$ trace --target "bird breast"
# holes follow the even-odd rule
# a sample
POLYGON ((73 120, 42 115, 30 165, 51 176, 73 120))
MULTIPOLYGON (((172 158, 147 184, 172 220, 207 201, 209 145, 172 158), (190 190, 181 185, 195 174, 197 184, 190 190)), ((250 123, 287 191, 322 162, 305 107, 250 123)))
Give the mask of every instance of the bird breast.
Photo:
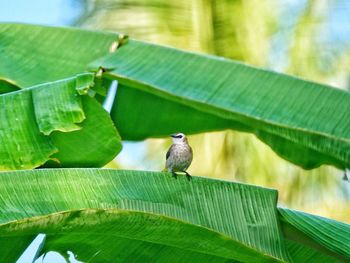
POLYGON ((172 172, 181 171, 185 171, 190 165, 192 161, 193 156, 192 155, 192 150, 189 145, 185 144, 176 144, 172 145, 171 150, 169 157, 166 162, 166 166, 169 171, 174 171, 172 172))

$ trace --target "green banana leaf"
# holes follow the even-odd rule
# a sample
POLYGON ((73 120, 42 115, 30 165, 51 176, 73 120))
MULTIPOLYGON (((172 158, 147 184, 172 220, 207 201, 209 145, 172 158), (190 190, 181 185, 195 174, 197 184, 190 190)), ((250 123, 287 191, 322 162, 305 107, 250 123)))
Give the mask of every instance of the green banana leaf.
MULTIPOLYGON (((230 128, 254 133, 283 157, 305 168, 311 168, 326 163, 342 168, 350 167, 350 121, 348 117, 350 94, 326 86, 263 70, 220 58, 195 54, 131 40, 127 43, 126 38, 118 34, 71 29, 24 25, 0 24, 0 102, 0 167, 5 170, 32 168, 39 166, 88 167, 101 166, 113 158, 121 149, 120 138, 108 114, 99 103, 101 97, 91 98, 94 93, 104 95, 104 89, 111 80, 118 80, 119 86, 111 116, 124 139, 137 140, 165 135, 178 130, 190 133, 230 128), (101 69, 105 72, 101 80, 88 71, 101 69)), ((43 232, 49 235, 42 251, 56 250, 62 253, 71 248, 81 258, 98 262, 122 256, 128 257, 128 244, 145 250, 140 258, 159 256, 159 262, 166 261, 168 255, 183 262, 193 258, 205 261, 242 261, 246 262, 267 261, 306 262, 349 262, 349 225, 293 211, 276 208, 277 192, 268 189, 195 177, 191 183, 181 177, 177 180, 164 173, 86 169, 54 169, 49 170, 6 172, 0 174, 0 260, 7 262, 15 261, 37 233, 43 232), (185 249, 181 235, 171 236, 170 229, 191 234, 185 249), (137 226, 147 226, 141 234, 128 228, 132 221, 137 226), (159 232, 147 221, 160 223, 159 232), (106 235, 107 228, 120 235, 106 235)))
POLYGON ((6 93, 14 91, 19 90, 19 87, 18 87, 9 81, 5 79, 1 79, 0 77, 0 94, 6 93))
POLYGON ((350 94, 327 86, 253 67, 222 58, 191 53, 132 40, 128 42, 120 35, 114 33, 86 31, 78 29, 12 24, 0 24, 0 61, 0 78, 5 79, 22 88, 68 77, 100 67, 107 71, 103 77, 119 80, 118 92, 111 115, 123 139, 130 140, 139 140, 150 137, 161 137, 175 131, 193 133, 230 128, 253 133, 284 158, 307 169, 316 167, 322 164, 330 164, 343 169, 350 167, 350 120, 348 116, 350 101, 350 94))
POLYGON ((146 172, 135 172, 92 169, 88 170, 73 169, 69 170, 43 170, 34 171, 19 171, 0 174, 1 178, 0 193, 6 192, 12 196, 18 196, 18 191, 24 190, 20 199, 11 199, 10 207, 22 207, 23 211, 6 208, 9 204, 4 202, 0 204, 2 217, 0 221, 2 223, 40 215, 45 215, 62 211, 89 208, 117 208, 159 213, 195 224, 210 228, 223 234, 241 241, 245 244, 278 258, 287 259, 282 238, 278 229, 278 223, 276 217, 276 191, 261 188, 205 179, 194 178, 192 182, 188 183, 187 179, 180 177, 177 181, 169 174, 146 172), (247 206, 243 208, 241 203, 243 199, 247 206), (18 186, 17 180, 21 181, 23 185, 18 186), (220 219, 216 220, 217 215, 223 215, 220 219), (224 197, 225 192, 232 193, 224 197), (30 184, 29 192, 27 184, 30 184), (276 247, 270 245, 275 243, 276 247))
POLYGON ((324 249, 318 245, 320 244, 329 251, 331 251, 334 256, 339 255, 343 255, 346 257, 338 257, 344 260, 350 257, 350 226, 347 224, 333 220, 288 209, 279 209, 282 227, 284 229, 285 235, 289 240, 316 248, 321 250, 324 249))
POLYGON ((233 262, 237 261, 252 262, 256 259, 260 262, 281 262, 276 259, 262 254, 227 237, 206 228, 186 223, 182 221, 156 214, 116 209, 99 210, 93 209, 81 210, 50 214, 50 215, 21 220, 7 224, 1 226, 1 234, 5 243, 6 237, 30 236, 36 233, 43 233, 47 235, 43 252, 56 251, 64 255, 69 249, 79 256, 78 260, 98 262, 112 262, 116 259, 121 262, 153 260, 166 263, 166 259, 177 262, 185 262, 189 260, 196 262, 204 260, 206 262, 233 262))
MULTIPOLYGON (((42 253, 57 251, 63 255, 70 250, 82 261, 101 262, 117 258, 127 259, 139 251, 140 258, 159 258, 159 262, 167 262, 172 259, 184 262, 192 257, 199 260, 221 262, 230 260, 244 262, 255 262, 276 261, 291 262, 302 255, 318 255, 315 259, 331 260, 335 262, 345 262, 350 259, 345 246, 335 249, 326 242, 322 242, 324 235, 312 228, 303 234, 310 242, 293 241, 292 236, 300 236, 303 231, 303 217, 307 217, 310 225, 316 228, 328 220, 292 211, 276 209, 277 191, 243 184, 196 177, 190 182, 182 175, 176 179, 169 173, 99 169, 40 169, 42 170, 0 172, 0 250, 16 251, 9 255, 19 257, 18 249, 11 240, 32 238, 35 234, 46 233, 47 237, 42 253)), ((335 232, 333 239, 340 243, 348 240, 350 226, 333 221, 331 225, 325 224, 324 228, 335 232), (342 224, 341 234, 337 224, 342 224)))
POLYGON ((94 74, 89 73, 70 78, 40 85, 21 90, 0 95, 0 121, 1 125, 0 142, 0 170, 28 169, 37 167, 43 164, 67 167, 75 166, 82 167, 101 166, 110 161, 121 149, 120 138, 116 129, 108 114, 95 99, 85 95, 80 97, 79 93, 89 92, 90 88, 94 85, 94 74), (52 164, 46 163, 50 160, 52 164))
POLYGON ((347 260, 341 259, 338 255, 334 255, 334 258, 319 252, 319 250, 317 250, 311 247, 305 245, 301 245, 297 242, 287 240, 286 243, 288 250, 292 257, 294 262, 307 263, 324 263, 347 262, 347 260))
POLYGON ((22 235, 14 236, 0 237, 0 254, 1 254, 0 258, 2 262, 15 263, 31 243, 37 234, 33 234, 35 235, 22 235))

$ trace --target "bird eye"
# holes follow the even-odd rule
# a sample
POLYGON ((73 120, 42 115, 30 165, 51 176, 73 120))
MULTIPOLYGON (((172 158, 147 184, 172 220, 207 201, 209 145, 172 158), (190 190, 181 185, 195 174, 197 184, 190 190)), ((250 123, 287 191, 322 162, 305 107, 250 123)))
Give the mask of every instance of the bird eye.
POLYGON ((185 137, 183 134, 172 134, 171 137, 181 139, 185 137))

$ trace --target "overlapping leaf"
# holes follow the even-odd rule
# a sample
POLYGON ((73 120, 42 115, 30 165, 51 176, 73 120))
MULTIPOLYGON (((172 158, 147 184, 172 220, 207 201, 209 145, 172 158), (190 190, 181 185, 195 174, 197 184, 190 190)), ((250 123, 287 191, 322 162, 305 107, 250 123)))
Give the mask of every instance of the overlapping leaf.
POLYGON ((0 224, 35 216, 42 216, 61 211, 92 208, 116 208, 140 211, 164 215, 212 229, 260 252, 285 261, 288 257, 282 236, 279 230, 276 214, 276 191, 251 186, 201 178, 195 178, 189 183, 185 177, 179 177, 177 181, 169 174, 160 173, 95 169, 44 169, 33 171, 19 171, 0 173, 0 224))
POLYGON ((179 130, 190 133, 206 130, 216 130, 225 127, 252 132, 283 157, 305 168, 313 168, 325 163, 332 164, 344 169, 350 165, 350 120, 348 116, 350 101, 350 93, 283 75, 251 67, 220 58, 197 55, 154 45, 131 41, 117 52, 92 64, 112 68, 110 76, 118 79, 121 85, 120 89, 125 89, 117 100, 112 116, 119 124, 122 138, 136 139, 164 135, 172 131, 179 130), (141 111, 148 116, 147 121, 151 125, 137 115, 141 111), (187 112, 183 112, 181 121, 177 115, 185 108, 191 109, 187 112), (130 93, 134 99, 132 104, 126 105, 130 93), (145 107, 134 107, 131 105, 153 105, 158 102, 157 106, 145 107), (135 122, 140 128, 135 133, 135 122), (198 120, 207 118, 209 123, 198 120), (134 117, 136 121, 130 122, 134 117))
MULTIPOLYGON (((14 240, 27 240, 37 233, 46 233, 47 237, 43 252, 54 250, 65 255, 67 251, 71 251, 84 261, 97 262, 109 261, 113 258, 126 259, 138 253, 138 260, 156 259, 160 262, 168 262, 170 258, 178 262, 185 262, 191 259, 218 262, 229 260, 237 260, 241 262, 279 261, 294 262, 346 262, 350 259, 347 248, 348 246, 349 226, 338 222, 293 211, 280 209, 278 214, 276 208, 276 192, 272 190, 241 184, 196 177, 189 183, 184 176, 174 179, 171 174, 150 172, 97 169, 41 169, 43 170, 0 172, 0 250, 10 251, 15 248, 13 244, 14 240)), ((20 256, 17 250, 7 256, 20 256)))
POLYGON ((280 74, 255 68, 229 60, 215 57, 195 54, 136 41, 131 41, 114 51, 109 48, 120 39, 117 34, 69 29, 22 25, 1 24, 0 29, 0 59, 5 62, 0 63, 0 77, 8 79, 22 87, 63 78, 102 66, 107 70, 106 78, 118 79, 120 84, 112 116, 124 139, 136 140, 167 135, 172 132, 180 130, 187 133, 192 133, 230 128, 254 133, 284 158, 305 168, 312 168, 324 164, 331 164, 343 169, 350 166, 350 120, 348 116, 350 101, 350 94, 333 88, 280 74))
POLYGON ((1 231, 0 240, 4 243, 14 237, 23 237, 38 233, 46 233, 46 241, 42 253, 55 250, 65 256, 67 251, 74 251, 79 260, 86 262, 114 262, 117 258, 119 262, 133 261, 144 261, 148 260, 160 262, 165 262, 171 259, 172 262, 200 261, 209 262, 232 262, 236 261, 253 262, 281 262, 276 259, 262 254, 242 244, 212 230, 160 215, 148 213, 113 209, 103 210, 88 210, 64 212, 22 220, 0 226, 1 231))
MULTIPOLYGON (((228 60, 195 54, 135 41, 131 41, 116 50, 112 49, 121 38, 116 34, 69 29, 22 25, 0 24, 0 93, 6 93, 0 96, 0 160, 2 169, 17 169, 37 167, 50 159, 59 160, 62 166, 100 166, 112 158, 120 149, 120 140, 108 115, 94 98, 78 95, 91 88, 93 74, 75 75, 103 66, 105 79, 117 79, 120 84, 111 116, 125 138, 133 140, 166 135, 179 130, 190 133, 230 128, 254 133, 283 157, 305 168, 313 168, 325 162, 344 169, 350 165, 350 121, 348 117, 350 97, 348 93, 317 84, 275 73, 254 68, 228 60), (27 88, 41 83, 47 83, 25 90, 8 93, 19 88, 27 88), (50 83, 63 78, 69 79, 50 83)), ((208 228, 248 247, 245 254, 258 253, 265 259, 290 261, 303 259, 347 262, 349 258, 347 242, 348 226, 307 215, 282 210, 278 218, 276 208, 276 192, 242 185, 196 178, 189 184, 183 177, 176 181, 167 174, 124 171, 74 170, 28 171, 0 173, 0 224, 7 232, 2 236, 0 248, 8 252, 0 255, 11 259, 29 242, 35 232, 27 232, 28 236, 21 237, 36 219, 23 220, 35 216, 41 216, 39 226, 49 234, 47 249, 57 249, 62 252, 70 246, 83 256, 82 246, 99 247, 108 239, 97 239, 88 245, 86 236, 80 240, 74 232, 84 227, 84 220, 103 230, 108 216, 107 212, 89 214, 89 210, 81 212, 75 222, 73 210, 94 208, 105 209, 125 209, 146 212, 138 224, 147 224, 147 219, 156 217, 147 213, 164 215, 193 224, 208 228), (53 228, 74 223, 73 233, 54 233, 48 224, 60 217, 53 228), (13 242, 19 242, 18 250, 6 250, 7 246, 13 247, 13 242), (48 215, 70 209, 66 214, 48 215), (282 225, 285 239, 279 227, 279 221, 282 225), (75 240, 74 244, 69 243, 70 239, 75 240)), ((157 255, 162 263, 170 250, 176 259, 176 249, 152 244, 144 250, 157 255)), ((196 257, 200 260, 211 259, 215 260, 223 255, 195 255, 198 251, 186 251, 182 259, 196 257)), ((140 247, 146 244, 120 236, 116 242, 119 246, 129 244, 140 247)), ((136 213, 123 222, 128 225, 140 214, 136 213)), ((107 248, 106 257, 116 255, 107 248)), ((179 228, 185 227, 184 223, 179 223, 179 228)), ((126 233, 123 225, 118 226, 126 233)))
POLYGON ((77 91, 85 88, 89 89, 94 83, 94 74, 84 74, 67 79, 36 86, 26 89, 0 95, 0 121, 1 125, 0 136, 0 170, 28 169, 40 166, 51 160, 58 166, 100 166, 111 160, 121 149, 120 138, 108 114, 96 100, 87 96, 81 97, 77 91))
POLYGON ((338 255, 338 259, 345 261, 350 259, 350 225, 333 220, 288 209, 279 209, 280 216, 283 228, 284 228, 286 238, 290 240, 294 243, 294 248, 300 247, 300 244, 308 246, 317 250, 319 254, 323 252, 327 254, 335 256, 338 255))
POLYGON ((5 79, 0 78, 0 94, 6 93, 14 91, 19 90, 19 87, 18 87, 13 83, 12 82, 5 79))

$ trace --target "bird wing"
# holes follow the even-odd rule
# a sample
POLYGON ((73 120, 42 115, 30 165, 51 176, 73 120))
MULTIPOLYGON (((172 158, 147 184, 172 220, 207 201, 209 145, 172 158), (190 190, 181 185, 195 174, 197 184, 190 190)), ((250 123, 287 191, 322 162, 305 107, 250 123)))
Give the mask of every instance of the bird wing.
POLYGON ((169 158, 170 154, 170 153, 172 150, 173 144, 169 149, 166 154, 166 160, 169 158))

